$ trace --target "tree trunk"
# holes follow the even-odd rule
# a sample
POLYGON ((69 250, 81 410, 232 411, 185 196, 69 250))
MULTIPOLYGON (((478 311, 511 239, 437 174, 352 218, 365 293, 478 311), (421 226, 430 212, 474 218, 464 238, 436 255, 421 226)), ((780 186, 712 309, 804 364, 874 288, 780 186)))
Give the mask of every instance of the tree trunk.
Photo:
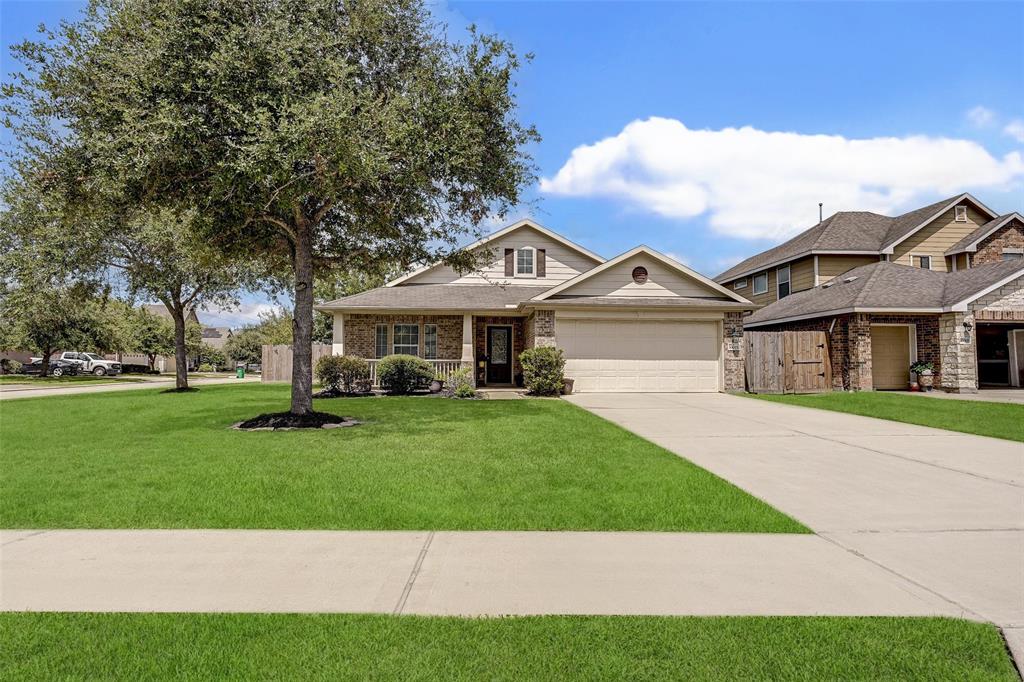
POLYGON ((313 281, 311 227, 306 219, 302 218, 300 224, 295 225, 295 238, 293 266, 295 276, 292 351, 291 414, 304 415, 312 413, 312 336, 314 295, 313 290, 313 281))
POLYGON ((174 324, 176 389, 188 389, 187 366, 186 331, 186 326, 184 310, 183 306, 179 303, 170 309, 174 324))
POLYGON ((155 361, 158 354, 147 354, 148 364, 148 368, 150 372, 153 372, 155 365, 155 361))
POLYGON ((46 348, 42 350, 43 356, 41 364, 41 368, 40 377, 47 377, 49 374, 49 369, 50 357, 53 352, 53 348, 46 348))

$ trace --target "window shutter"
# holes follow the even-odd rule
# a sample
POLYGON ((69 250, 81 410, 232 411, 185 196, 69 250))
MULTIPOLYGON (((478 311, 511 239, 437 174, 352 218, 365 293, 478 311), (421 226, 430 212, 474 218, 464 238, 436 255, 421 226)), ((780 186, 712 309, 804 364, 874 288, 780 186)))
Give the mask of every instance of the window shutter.
POLYGON ((515 273, 514 268, 514 263, 515 253, 514 249, 506 248, 504 251, 504 267, 505 271, 504 273, 506 277, 513 277, 515 273))
POLYGON ((539 278, 546 276, 546 249, 536 249, 536 276, 539 278))

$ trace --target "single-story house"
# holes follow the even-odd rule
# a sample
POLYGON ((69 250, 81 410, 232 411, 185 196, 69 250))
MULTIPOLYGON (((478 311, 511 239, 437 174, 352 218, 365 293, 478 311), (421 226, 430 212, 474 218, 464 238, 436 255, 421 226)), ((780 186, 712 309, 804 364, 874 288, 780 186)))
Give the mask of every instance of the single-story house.
POLYGON ((608 260, 533 221, 525 219, 465 247, 486 256, 487 264, 475 272, 461 273, 440 262, 420 267, 376 289, 317 305, 316 309, 333 315, 333 353, 366 357, 373 367, 378 359, 390 354, 407 353, 429 359, 442 374, 460 367, 471 367, 478 386, 511 386, 523 384, 519 353, 534 346, 558 346, 566 356, 566 376, 574 378, 576 391, 723 391, 744 389, 744 374, 742 314, 755 308, 748 300, 677 261, 643 245, 608 260))
MULTIPOLYGON (((975 392, 981 386, 1024 386, 1024 261, 1018 258, 996 258, 980 263, 973 259, 967 268, 946 272, 883 261, 857 267, 818 286, 791 294, 753 313, 744 320, 745 331, 813 330, 828 332, 833 388, 846 390, 907 389, 910 365, 915 361, 932 362, 936 376, 935 385, 950 392, 975 392)), ((986 239, 986 230, 999 229, 989 226, 949 250, 961 255, 986 239)))

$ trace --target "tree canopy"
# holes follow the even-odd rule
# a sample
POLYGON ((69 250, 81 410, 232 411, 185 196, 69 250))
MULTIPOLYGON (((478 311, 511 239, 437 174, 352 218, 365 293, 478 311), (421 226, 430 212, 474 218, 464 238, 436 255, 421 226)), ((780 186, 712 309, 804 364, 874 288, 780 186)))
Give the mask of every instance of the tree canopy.
POLYGON ((200 214, 204 242, 227 255, 257 259, 265 267, 290 272, 293 304, 292 414, 312 412, 311 349, 315 276, 336 267, 356 269, 443 259, 463 269, 473 261, 456 246, 486 218, 501 216, 520 201, 522 189, 535 178, 526 147, 539 138, 533 128, 517 121, 513 78, 521 59, 507 42, 472 30, 463 43, 449 42, 419 0, 144 0, 92 0, 83 20, 15 49, 29 69, 7 89, 7 111, 25 122, 17 131, 28 159, 23 168, 50 175, 74 189, 66 194, 86 206, 157 206, 200 214))

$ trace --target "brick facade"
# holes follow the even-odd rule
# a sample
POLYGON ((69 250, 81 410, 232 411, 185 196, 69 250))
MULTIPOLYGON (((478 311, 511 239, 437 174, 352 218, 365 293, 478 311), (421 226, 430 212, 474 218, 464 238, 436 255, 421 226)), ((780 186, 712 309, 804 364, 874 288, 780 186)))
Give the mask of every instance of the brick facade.
POLYGON ((459 360, 462 354, 462 315, 391 315, 347 314, 344 320, 344 346, 346 354, 371 359, 376 357, 375 352, 376 327, 379 323, 388 325, 388 355, 392 350, 394 324, 416 324, 420 325, 419 342, 419 355, 423 357, 423 324, 436 324, 438 333, 437 350, 437 359, 459 360))
POLYGON ((743 316, 741 312, 725 312, 723 326, 723 348, 724 380, 723 391, 744 391, 746 387, 745 378, 745 349, 743 325, 743 316))
POLYGON ((522 317, 490 316, 475 316, 473 320, 474 330, 474 349, 477 362, 476 375, 477 385, 486 385, 486 367, 480 367, 480 362, 486 355, 486 329, 488 325, 511 325, 513 332, 513 346, 512 350, 513 362, 513 382, 519 384, 521 380, 522 369, 518 355, 526 348, 526 320, 522 317))
POLYGON ((969 307, 978 321, 1024 321, 1024 275, 991 292, 971 303, 969 307))
POLYGON ((975 253, 971 255, 971 261, 974 266, 995 262, 1001 262, 1003 258, 1003 249, 1007 248, 1018 249, 1024 249, 1024 225, 1019 220, 1014 219, 994 233, 980 242, 975 253))

